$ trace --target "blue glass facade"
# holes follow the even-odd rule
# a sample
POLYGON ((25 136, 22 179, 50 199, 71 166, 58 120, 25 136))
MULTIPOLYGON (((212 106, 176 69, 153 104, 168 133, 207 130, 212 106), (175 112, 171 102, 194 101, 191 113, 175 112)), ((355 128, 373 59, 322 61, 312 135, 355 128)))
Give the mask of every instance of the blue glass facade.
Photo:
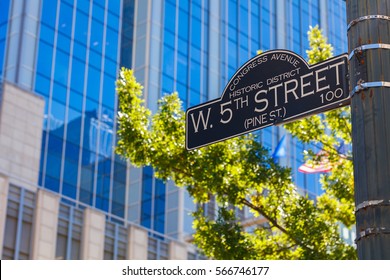
POLYGON ((347 43, 347 30, 344 26, 343 21, 346 22, 346 10, 345 3, 341 1, 333 0, 328 2, 327 8, 328 10, 327 15, 328 37, 329 41, 332 45, 334 49, 334 53, 335 55, 347 52, 348 48, 347 43))
POLYGON ((114 156, 113 148, 115 141, 115 114, 116 106, 115 83, 120 57, 121 1, 53 1, 43 0, 41 4, 42 15, 39 33, 34 91, 45 97, 46 104, 39 185, 73 199, 124 218, 126 164, 114 156))
POLYGON ((3 75, 3 67, 5 56, 5 51, 7 34, 8 20, 9 12, 8 14, 10 2, 9 0, 5 0, 0 2, 0 76, 2 79, 3 75))
POLYGON ((143 170, 142 186, 141 207, 141 216, 140 220, 142 225, 148 228, 150 228, 158 232, 163 233, 165 232, 165 217, 166 195, 166 185, 161 180, 154 178, 153 173, 153 169, 150 167, 144 167, 143 170))
MULTIPOLYGON (((165 0, 41 0, 25 1, 19 5, 15 1, 1 0, 0 5, 0 77, 38 94, 45 99, 44 126, 42 133, 41 159, 38 186, 60 194, 64 203, 72 204, 79 202, 175 238, 181 238, 192 231, 190 212, 195 209, 191 199, 184 190, 156 179, 151 167, 139 169, 131 168, 115 154, 117 97, 115 93, 115 80, 120 66, 133 68, 137 79, 145 86, 144 94, 150 109, 155 110, 160 96, 177 90, 185 108, 219 97, 230 78, 240 66, 260 50, 264 51, 277 48, 291 49, 305 57, 305 51, 308 47, 307 32, 310 26, 318 25, 324 29, 337 54, 346 51, 346 28, 339 28, 345 25, 345 2, 337 0, 266 0, 262 1, 252 0, 165 0)), ((302 152, 306 147, 290 138, 287 145, 289 153, 284 163, 292 167, 295 182, 301 188, 314 195, 320 193, 318 175, 307 175, 297 172, 299 165, 303 163, 302 152)), ((271 127, 258 132, 264 145, 272 151, 285 133, 280 127, 271 127)))
POLYGON ((221 47, 220 56, 222 80, 220 87, 221 93, 231 77, 241 65, 251 58, 256 55, 259 50, 265 51, 276 48, 276 1, 234 1, 230 1, 221 1, 221 47))
POLYGON ((307 31, 309 26, 320 25, 319 2, 318 0, 311 1, 307 0, 290 0, 288 2, 288 8, 286 14, 287 24, 287 28, 288 48, 299 54, 305 54, 305 50, 309 49, 309 44, 307 39, 307 35, 305 31, 307 31))

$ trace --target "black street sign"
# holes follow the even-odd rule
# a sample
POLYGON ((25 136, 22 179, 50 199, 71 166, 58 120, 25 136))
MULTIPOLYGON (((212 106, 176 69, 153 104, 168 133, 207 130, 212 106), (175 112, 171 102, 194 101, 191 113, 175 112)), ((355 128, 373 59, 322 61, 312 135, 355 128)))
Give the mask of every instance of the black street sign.
POLYGON ((233 76, 225 88, 220 98, 189 108, 186 113, 186 148, 190 150, 273 125, 299 119, 309 115, 320 113, 349 104, 348 76, 348 55, 344 54, 311 66, 300 56, 287 50, 272 50, 264 53, 253 58, 244 64, 233 76))

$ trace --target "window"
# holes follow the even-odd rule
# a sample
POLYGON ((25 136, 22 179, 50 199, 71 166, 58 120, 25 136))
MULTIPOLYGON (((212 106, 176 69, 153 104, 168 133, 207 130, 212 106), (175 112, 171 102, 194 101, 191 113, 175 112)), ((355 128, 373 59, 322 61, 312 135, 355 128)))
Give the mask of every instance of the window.
POLYGON ((127 258, 127 231, 126 227, 120 225, 112 222, 106 221, 105 237, 104 250, 104 259, 115 260, 123 260, 127 258))
MULTIPOLYGON (((113 59, 116 59, 116 57, 118 49, 118 32, 115 31, 110 28, 107 28, 106 32, 106 47, 105 52, 107 57, 108 56, 113 59)), ((111 73, 114 74, 116 73, 111 73)))
POLYGON ((173 32, 175 31, 175 27, 176 11, 176 7, 168 2, 166 2, 165 7, 165 15, 171 15, 169 16, 165 16, 165 29, 170 31, 173 32))
POLYGON ((207 260, 207 258, 205 256, 198 252, 188 252, 187 257, 188 260, 207 260))
POLYGON ((77 91, 78 93, 82 93, 83 91, 84 86, 85 66, 86 66, 84 62, 76 58, 73 58, 72 63, 71 82, 71 88, 73 91, 77 91))
POLYGON ((114 179, 112 193, 112 205, 111 212, 112 214, 123 218, 124 217, 126 190, 126 183, 121 183, 118 179, 118 175, 119 177, 121 173, 124 176, 119 180, 126 180, 126 169, 122 164, 122 168, 118 166, 118 162, 115 162, 114 167, 114 179))
POLYGON ((217 206, 215 201, 215 197, 214 196, 210 196, 210 200, 208 203, 202 204, 203 212, 204 212, 204 216, 211 220, 215 220, 216 218, 216 212, 217 206))
MULTIPOLYGON (((103 86, 102 103, 106 106, 112 109, 114 109, 115 105, 115 99, 116 101, 115 94, 115 79, 110 77, 105 77, 104 81, 103 82, 103 86)), ((115 71, 114 73, 111 74, 115 74, 115 71)))
MULTIPOLYGON (((89 53, 89 64, 94 67, 92 68, 90 67, 89 69, 96 69, 98 73, 95 74, 97 78, 100 73, 102 57, 101 53, 96 52, 94 49, 91 49, 89 53)), ((99 82, 98 85, 99 87, 99 82)))
POLYGON ((148 241, 148 260, 165 260, 169 259, 169 245, 167 241, 161 239, 156 236, 149 236, 148 241))
POLYGON ((96 203, 95 207, 102 210, 107 212, 109 211, 110 189, 110 181, 111 167, 112 163, 111 160, 107 159, 105 160, 101 160, 98 164, 98 173, 96 191, 96 203))
POLYGON ((53 12, 57 10, 57 1, 42 1, 42 22, 47 24, 49 26, 53 26, 55 25, 56 17, 56 12, 53 12))
POLYGON ((158 232, 160 233, 164 233, 165 231, 165 209, 166 205, 165 201, 166 195, 166 187, 165 183, 161 180, 155 179, 155 183, 154 204, 154 218, 153 229, 158 232))
POLYGON ((50 80, 44 76, 37 73, 36 77, 35 86, 35 91, 43 95, 48 96, 50 91, 50 80))
POLYGON ((49 44, 44 43, 46 42, 40 41, 39 46, 38 58, 37 69, 38 74, 41 74, 47 76, 45 77, 49 77, 51 73, 52 63, 52 59, 53 47, 49 44))
MULTIPOLYGON (((78 10, 76 14, 76 20, 74 36, 75 36, 75 40, 76 40, 81 43, 86 44, 87 40, 88 30, 88 15, 78 10)), ((78 5, 80 5, 80 1, 78 1, 78 5)))
POLYGON ((73 7, 64 2, 61 2, 60 5, 60 12, 58 26, 59 32, 63 32, 62 33, 67 35, 70 36, 72 29, 72 23, 73 11, 73 7))
POLYGON ((143 168, 143 180, 142 191, 141 220, 141 225, 146 226, 144 227, 151 228, 152 226, 152 207, 153 185, 153 169, 149 166, 143 168))
POLYGON ((83 214, 82 210, 76 208, 62 203, 60 205, 57 233, 56 255, 56 259, 71 259, 75 260, 80 258, 81 241, 83 221, 83 214))
POLYGON ((101 54, 102 50, 103 38, 103 33, 104 27, 102 23, 100 21, 92 20, 91 29, 90 45, 92 49, 101 54))
MULTIPOLYGON (((79 196, 80 201, 89 205, 92 205, 93 201, 93 194, 94 176, 93 171, 94 173, 94 164, 90 164, 92 165, 83 165, 81 169, 80 186, 80 198, 79 196)), ((90 151, 86 149, 83 149, 83 161, 92 160, 95 154, 90 151)))
POLYGON ((89 67, 88 78, 87 96, 97 102, 98 100, 99 102, 100 90, 100 70, 95 68, 96 67, 89 67))
POLYGON ((12 185, 9 188, 6 222, 4 239, 2 259, 6 260, 13 259, 31 259, 31 250, 32 226, 35 204, 35 193, 29 191, 12 185))
POLYGON ((183 39, 184 41, 188 41, 188 36, 189 30, 188 26, 189 26, 188 20, 189 16, 188 13, 184 12, 181 9, 179 12, 179 25, 178 29, 179 37, 183 39))
POLYGON ((64 173, 68 175, 63 177, 63 183, 64 185, 62 189, 63 194, 76 200, 77 186, 78 170, 79 150, 79 146, 71 143, 67 141, 66 144, 64 164, 64 173))

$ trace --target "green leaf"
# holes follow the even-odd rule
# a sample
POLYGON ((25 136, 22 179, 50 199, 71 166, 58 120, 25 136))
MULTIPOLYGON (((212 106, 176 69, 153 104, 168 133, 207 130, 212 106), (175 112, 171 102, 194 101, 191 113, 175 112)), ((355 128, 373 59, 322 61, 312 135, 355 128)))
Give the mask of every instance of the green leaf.
MULTIPOLYGON (((165 95, 158 101, 158 110, 154 115, 145 107, 142 95, 142 87, 136 80, 131 70, 122 68, 117 84, 117 90, 119 98, 118 129, 118 141, 116 152, 136 166, 152 166, 155 170, 155 176, 166 181, 171 180, 179 187, 185 187, 199 207, 194 214, 194 242, 206 256, 216 259, 356 259, 356 252, 353 247, 343 242, 339 233, 340 222, 349 227, 354 224, 353 205, 353 185, 352 162, 349 155, 339 155, 337 148, 341 142, 350 143, 350 111, 346 108, 332 111, 320 116, 313 116, 284 126, 295 137, 304 143, 317 145, 325 151, 329 161, 334 166, 332 172, 321 177, 324 194, 315 201, 301 195, 292 181, 291 169, 275 164, 268 150, 262 146, 256 137, 250 134, 198 149, 187 151, 185 147, 185 115, 177 93, 165 95), (217 217, 207 216, 201 208, 210 201, 218 203, 219 209, 217 217), (253 221, 241 221, 236 214, 244 209, 248 209, 254 216, 253 221)), ((332 48, 326 41, 317 26, 308 32, 311 50, 307 52, 310 64, 329 58, 332 54, 332 48)), ((322 158, 308 149, 306 158, 317 164, 322 158)))

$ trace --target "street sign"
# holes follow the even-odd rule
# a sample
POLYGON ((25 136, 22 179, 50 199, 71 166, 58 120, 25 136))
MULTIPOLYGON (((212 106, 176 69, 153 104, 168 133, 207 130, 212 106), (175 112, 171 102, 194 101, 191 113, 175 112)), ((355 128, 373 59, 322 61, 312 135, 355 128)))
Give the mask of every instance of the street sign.
POLYGON ((189 108, 186 113, 186 148, 190 150, 273 125, 283 123, 302 118, 309 115, 320 113, 349 104, 348 76, 348 55, 344 54, 311 66, 300 56, 287 50, 273 50, 261 54, 246 62, 233 76, 225 88, 220 98, 189 108))

